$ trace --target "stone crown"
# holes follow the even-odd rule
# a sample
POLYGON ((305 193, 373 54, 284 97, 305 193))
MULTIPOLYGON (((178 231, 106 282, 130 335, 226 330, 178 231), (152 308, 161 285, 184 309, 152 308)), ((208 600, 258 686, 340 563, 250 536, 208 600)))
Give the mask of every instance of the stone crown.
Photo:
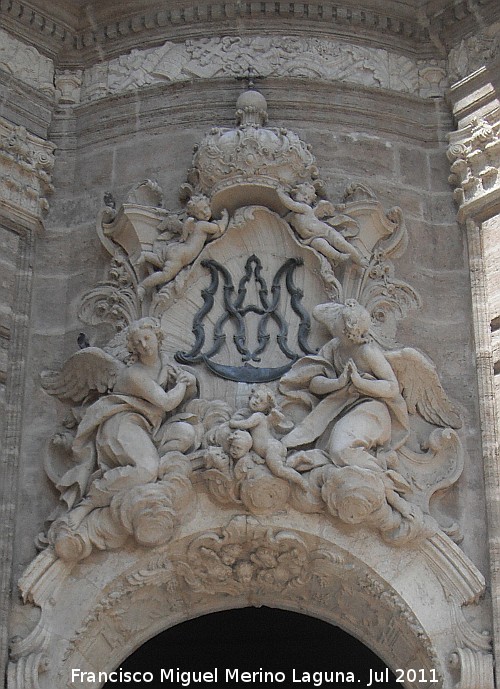
POLYGON ((313 182, 318 176, 316 161, 308 146, 293 132, 284 128, 270 128, 265 126, 267 122, 267 102, 262 94, 254 90, 247 90, 238 97, 236 108, 236 127, 231 129, 215 127, 206 135, 196 149, 189 178, 196 191, 211 197, 213 210, 225 207, 231 209, 238 208, 240 192, 244 190, 246 203, 265 204, 282 211, 275 190, 280 187, 289 190, 303 182, 313 182))

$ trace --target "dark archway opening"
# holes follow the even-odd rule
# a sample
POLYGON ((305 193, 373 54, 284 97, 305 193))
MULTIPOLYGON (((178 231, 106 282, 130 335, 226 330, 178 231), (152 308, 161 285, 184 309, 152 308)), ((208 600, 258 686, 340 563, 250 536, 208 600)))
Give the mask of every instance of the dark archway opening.
POLYGON ((372 689, 400 689, 402 685, 386 667, 382 660, 360 642, 339 628, 315 618, 293 612, 263 607, 236 609, 202 616, 175 626, 149 640, 123 662, 121 668, 122 672, 139 673, 133 682, 106 682, 104 689, 132 686, 136 689, 147 689, 165 687, 176 689, 187 686, 191 689, 214 689, 220 687, 227 689, 264 685, 272 689, 303 689, 307 687, 339 688, 358 687, 372 689), (257 673, 250 681, 242 679, 244 672, 257 673), (198 673, 209 673, 204 682, 198 673), (213 676, 217 667, 217 682, 213 676), (258 671, 271 673, 265 676, 258 671), (178 671, 192 674, 180 675, 178 671))

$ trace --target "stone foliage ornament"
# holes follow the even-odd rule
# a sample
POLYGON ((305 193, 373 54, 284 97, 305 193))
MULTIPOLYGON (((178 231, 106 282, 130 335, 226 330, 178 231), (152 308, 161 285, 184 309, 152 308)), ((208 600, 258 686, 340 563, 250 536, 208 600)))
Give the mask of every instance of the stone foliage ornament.
POLYGON ((47 197, 53 193, 53 188, 51 175, 54 165, 54 145, 28 132, 25 127, 15 126, 5 118, 0 118, 0 202, 6 211, 13 213, 19 208, 27 221, 40 225, 42 219, 49 207, 47 197))
POLYGON ((319 79, 323 81, 347 82, 375 88, 381 88, 404 93, 418 93, 422 97, 442 96, 447 86, 445 60, 415 60, 391 50, 355 45, 330 38, 307 38, 299 36, 226 36, 195 39, 178 42, 168 41, 159 47, 142 50, 134 49, 128 54, 94 65, 84 71, 81 93, 82 101, 91 101, 113 94, 134 91, 150 84, 187 82, 194 79, 237 78, 251 68, 258 77, 319 79))
POLYGON ((54 65, 53 61, 39 52, 36 48, 18 40, 4 30, 0 28, 0 69, 32 87, 39 89, 48 97, 54 97, 54 65))
POLYGON ((455 82, 466 77, 477 70, 487 67, 494 62, 500 51, 500 40, 499 36, 500 22, 495 22, 479 33, 464 39, 455 47, 451 49, 448 58, 448 68, 451 81, 455 82))

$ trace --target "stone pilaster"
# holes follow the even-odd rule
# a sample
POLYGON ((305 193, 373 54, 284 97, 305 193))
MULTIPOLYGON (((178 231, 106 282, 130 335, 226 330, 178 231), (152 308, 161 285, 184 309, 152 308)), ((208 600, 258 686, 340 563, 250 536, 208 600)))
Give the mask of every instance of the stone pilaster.
POLYGON ((487 510, 493 620, 493 639, 496 662, 497 685, 500 679, 500 499, 498 488, 500 481, 499 420, 498 412, 500 399, 496 393, 494 375, 498 366, 498 336, 500 332, 500 283, 498 279, 498 268, 500 264, 500 110, 497 69, 494 65, 496 54, 490 53, 481 66, 471 62, 471 67, 476 69, 451 87, 449 96, 458 127, 450 136, 448 155, 451 165, 450 183, 454 186, 454 195, 458 208, 458 220, 466 229, 468 245, 471 282, 482 439, 487 510))
POLYGON ((43 214, 48 207, 46 196, 52 191, 50 174, 54 163, 53 145, 31 134, 23 127, 16 126, 2 118, 0 122, 0 234, 2 279, 0 285, 0 416, 3 422, 0 428, 2 453, 0 463, 0 522, 2 526, 0 541, 0 675, 3 676, 3 666, 7 659, 8 643, 8 614, 12 583, 12 555, 17 496, 18 466, 21 442, 23 392, 29 330, 33 257, 36 234, 41 231, 43 214))

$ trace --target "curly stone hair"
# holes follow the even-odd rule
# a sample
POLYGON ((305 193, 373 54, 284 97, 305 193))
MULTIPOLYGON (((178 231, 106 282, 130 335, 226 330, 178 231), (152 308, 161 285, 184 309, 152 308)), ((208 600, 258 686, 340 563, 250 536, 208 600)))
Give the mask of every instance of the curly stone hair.
POLYGON ((366 343, 371 340, 370 330, 372 322, 371 317, 366 308, 362 306, 354 299, 348 299, 342 310, 342 317, 344 324, 344 333, 351 341, 360 344, 366 343))

